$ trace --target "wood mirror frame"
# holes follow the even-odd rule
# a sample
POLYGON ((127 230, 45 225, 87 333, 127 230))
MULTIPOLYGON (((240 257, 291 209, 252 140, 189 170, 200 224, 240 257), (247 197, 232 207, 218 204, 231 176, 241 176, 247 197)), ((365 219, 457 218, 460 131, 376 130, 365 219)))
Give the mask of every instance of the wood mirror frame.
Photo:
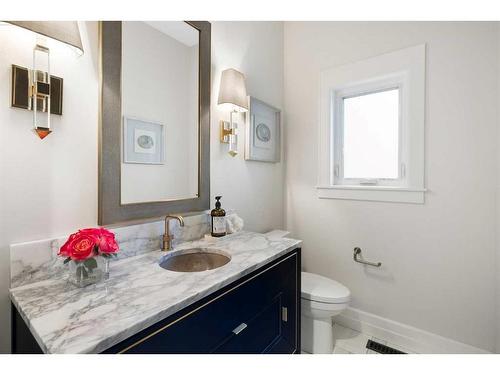
POLYGON ((106 225, 131 221, 139 221, 163 216, 172 213, 183 213, 207 210, 210 204, 210 86, 211 48, 211 26, 209 22, 203 21, 185 21, 191 26, 199 31, 199 118, 199 147, 198 196, 194 198, 156 202, 121 204, 121 161, 122 119, 121 90, 122 45, 122 21, 101 21, 99 25, 100 49, 99 60, 100 76, 99 89, 100 93, 99 112, 99 156, 98 225, 106 225))

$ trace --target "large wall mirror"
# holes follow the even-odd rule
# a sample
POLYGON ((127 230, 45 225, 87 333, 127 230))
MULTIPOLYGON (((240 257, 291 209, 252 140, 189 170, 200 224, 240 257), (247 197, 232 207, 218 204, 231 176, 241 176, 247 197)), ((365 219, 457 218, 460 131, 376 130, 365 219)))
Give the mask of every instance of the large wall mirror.
POLYGON ((151 22, 133 21, 118 22, 101 22, 100 28, 101 40, 101 77, 99 201, 99 225, 109 224, 156 217, 175 212, 199 211, 209 208, 209 122, 210 98, 210 24, 206 22, 158 21, 151 22))

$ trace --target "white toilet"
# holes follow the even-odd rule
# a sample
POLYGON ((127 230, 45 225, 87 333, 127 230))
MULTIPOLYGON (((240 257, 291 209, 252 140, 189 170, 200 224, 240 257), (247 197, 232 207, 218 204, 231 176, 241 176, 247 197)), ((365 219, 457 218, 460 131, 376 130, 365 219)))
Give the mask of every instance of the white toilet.
POLYGON ((334 343, 332 321, 332 317, 341 313, 348 305, 350 301, 350 292, 348 288, 336 281, 316 274, 305 272, 301 272, 302 285, 301 296, 301 343, 302 351, 309 353, 333 353, 334 343))

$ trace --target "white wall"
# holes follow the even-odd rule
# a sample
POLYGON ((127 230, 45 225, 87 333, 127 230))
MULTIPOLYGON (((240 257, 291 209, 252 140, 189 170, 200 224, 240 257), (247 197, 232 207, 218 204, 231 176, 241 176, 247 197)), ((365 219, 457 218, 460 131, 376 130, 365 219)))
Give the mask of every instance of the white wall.
POLYGON ((8 352, 10 340, 10 301, 8 296, 9 276, 9 244, 64 235, 76 228, 95 225, 97 214, 97 120, 98 86, 97 45, 98 31, 96 22, 79 23, 85 54, 78 58, 73 51, 65 47, 51 49, 51 72, 64 78, 63 116, 53 116, 53 133, 42 141, 32 131, 32 113, 25 110, 10 108, 11 64, 30 67, 32 63, 32 49, 36 40, 30 32, 4 25, 0 26, 0 140, 0 352, 8 352))
MULTIPOLYGON (((31 112, 9 108, 10 84, 0 85, 0 135, 0 353, 10 351, 10 301, 8 296, 9 274, 9 244, 64 235, 79 228, 97 225, 97 190, 98 48, 97 23, 80 23, 85 54, 79 59, 65 49, 52 51, 52 73, 64 77, 64 116, 54 119, 54 132, 41 142, 31 131, 31 112)), ((246 227, 254 231, 283 227, 283 165, 243 161, 243 137, 239 143, 240 155, 233 159, 219 142, 218 120, 228 118, 228 114, 218 112, 216 103, 221 70, 233 66, 246 74, 249 93, 277 107, 282 107, 283 77, 283 23, 214 22, 212 26, 212 83, 211 146, 211 195, 223 194, 223 207, 236 209, 246 221, 246 227)), ((0 26, 0 78, 2 82, 10 82, 10 64, 30 66, 34 40, 30 33, 10 27, 0 26)))
MULTIPOLYGON (((198 165, 198 98, 197 93, 198 71, 198 46, 188 46, 150 26, 146 22, 123 22, 122 35, 122 110, 124 116, 161 123, 165 126, 165 159, 163 164, 157 165, 122 163, 121 203, 152 202, 173 199, 182 199, 195 197, 198 192, 198 181, 197 177, 198 165)), ((189 31, 196 35, 197 31, 191 28, 189 31)))
POLYGON ((498 104, 497 27, 495 23, 345 23, 339 22, 317 23, 286 22, 284 31, 285 101, 287 130, 286 147, 286 224, 294 235, 304 240, 303 265, 306 270, 319 273, 344 283, 352 291, 353 307, 489 350, 495 350, 495 265, 496 197, 498 104), (420 43, 427 43, 426 152, 426 186, 429 190, 425 205, 331 200, 316 199, 319 73, 321 69, 356 61, 420 43), (366 258, 383 262, 382 269, 365 269, 352 261, 352 249, 360 245, 366 258))
MULTIPOLYGON (((246 229, 260 231, 283 227, 283 163, 266 163, 244 160, 244 116, 236 116, 240 129, 240 137, 238 147, 239 154, 234 158, 227 154, 227 144, 221 144, 219 140, 219 119, 229 120, 229 113, 221 112, 217 107, 217 98, 221 71, 228 68, 235 68, 246 75, 247 93, 278 108, 282 108, 283 80, 283 22, 214 22, 212 26, 212 104, 211 123, 211 196, 222 195, 222 207, 235 209, 245 221, 246 229)), ((214 205, 214 199, 210 206, 214 205)))

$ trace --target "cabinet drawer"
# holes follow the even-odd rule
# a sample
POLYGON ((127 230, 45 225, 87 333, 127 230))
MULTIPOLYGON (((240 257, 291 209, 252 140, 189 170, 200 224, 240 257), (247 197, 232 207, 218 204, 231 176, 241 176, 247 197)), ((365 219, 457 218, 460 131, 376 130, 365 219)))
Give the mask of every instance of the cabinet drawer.
POLYGON ((247 320, 256 313, 258 309, 267 302, 264 296, 249 291, 258 286, 249 283, 222 296, 209 302, 198 309, 193 311, 166 325, 144 339, 138 344, 124 351, 126 353, 207 353, 211 352, 231 335, 233 329, 243 321, 247 320))
POLYGON ((267 306, 255 316, 244 324, 244 328, 240 331, 233 332, 233 334, 214 351, 214 353, 231 354, 239 354, 243 353, 250 354, 258 354, 264 352, 280 339, 281 335, 281 315, 282 307, 281 298, 277 297, 267 306))

